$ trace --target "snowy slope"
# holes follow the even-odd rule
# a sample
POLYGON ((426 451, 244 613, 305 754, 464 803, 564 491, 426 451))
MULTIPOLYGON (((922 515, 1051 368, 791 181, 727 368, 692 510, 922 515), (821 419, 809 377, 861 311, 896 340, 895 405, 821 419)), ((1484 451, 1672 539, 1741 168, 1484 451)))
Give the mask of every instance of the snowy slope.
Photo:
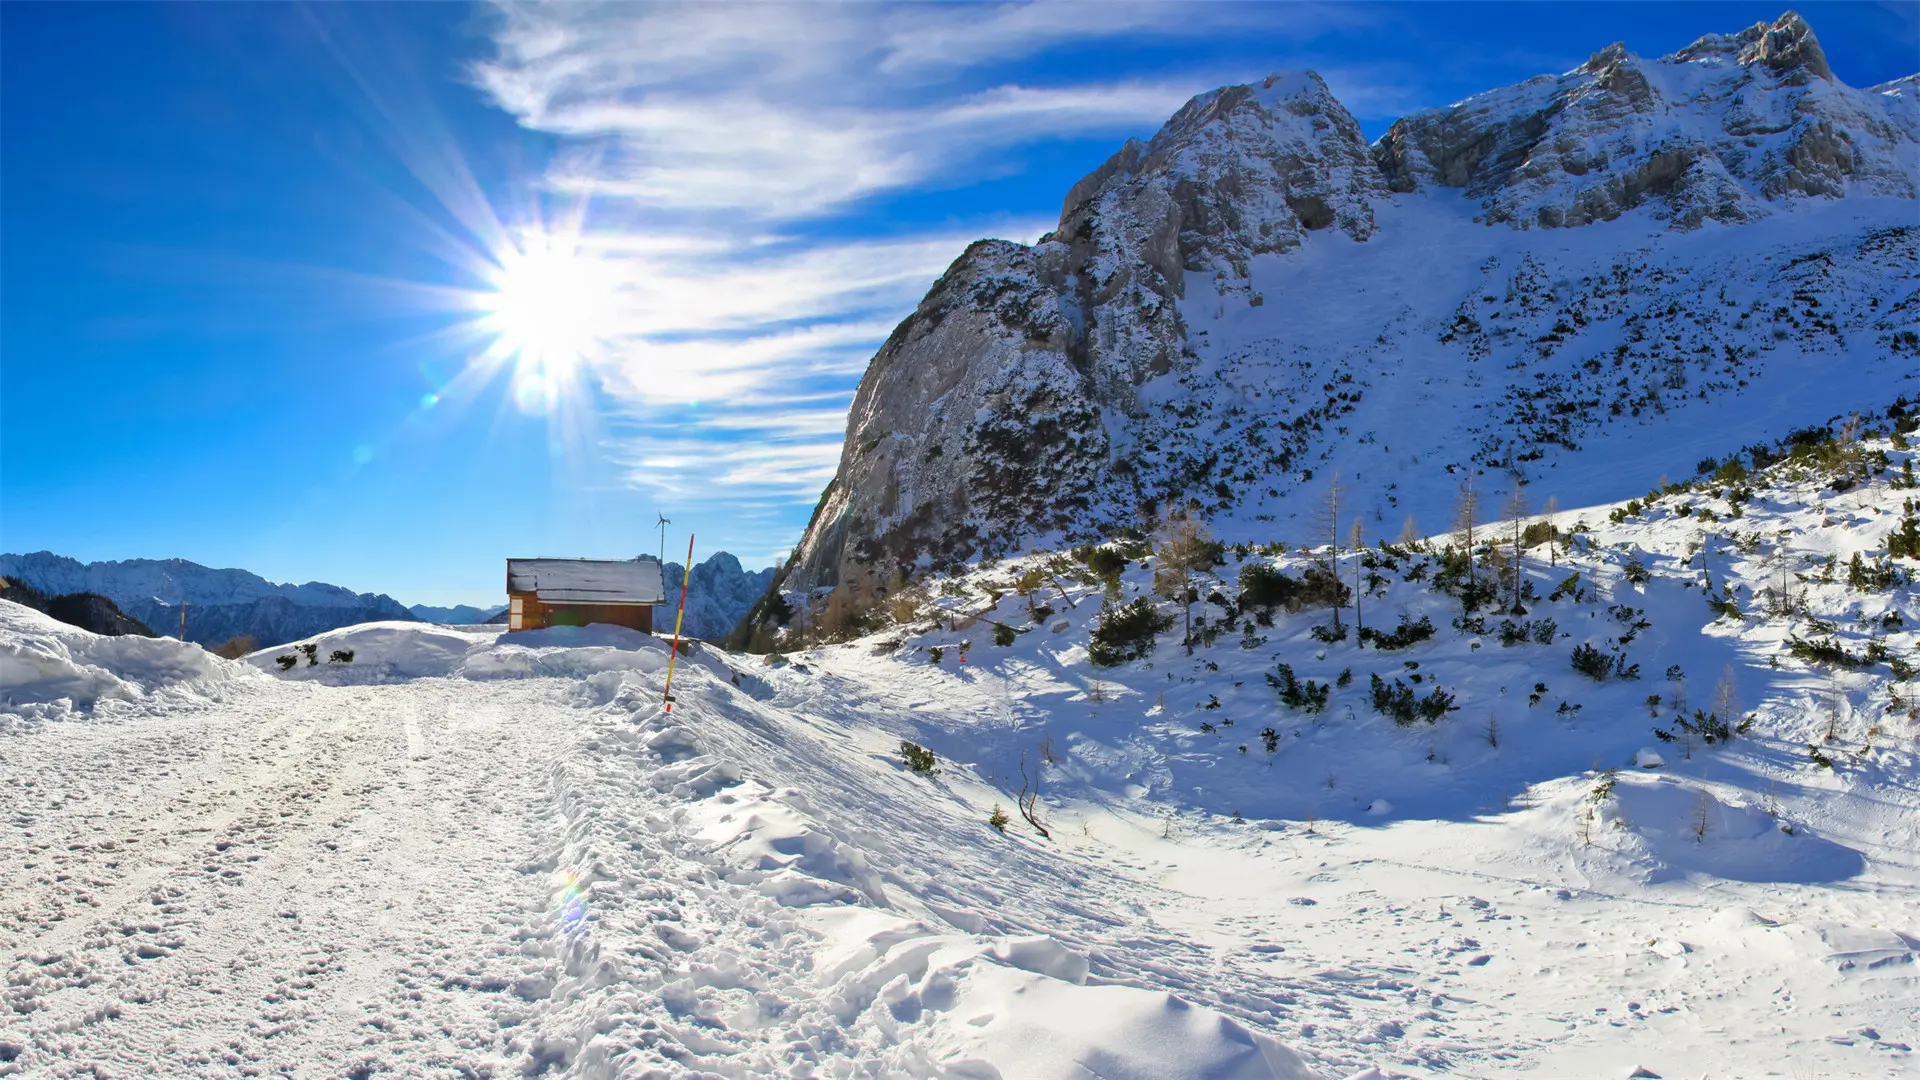
POLYGON ((1863 91, 1835 81, 1806 23, 1793 15, 1650 60, 1610 46, 1581 67, 1406 118, 1373 147, 1316 75, 1294 72, 1196 97, 1147 144, 1131 143, 1069 192, 1058 229, 1033 246, 983 240, 960 257, 874 358, 853 403, 839 467, 801 541, 786 586, 872 598, 903 568, 943 567, 1140 522, 1169 501, 1198 501, 1223 537, 1248 540, 1286 528, 1338 468, 1377 532, 1399 533, 1406 515, 1437 528, 1462 478, 1498 485, 1514 470, 1573 505, 1626 498, 1642 473, 1688 476, 1701 447, 1739 445, 1890 400, 1920 379, 1920 340, 1912 331, 1920 261, 1914 228, 1920 142, 1910 79, 1863 91))
MULTIPOLYGON (((1465 626, 1435 547, 1343 555, 1341 575, 1374 573, 1359 614, 1376 630, 1428 615, 1437 632, 1402 649, 1315 640, 1326 610, 1274 611, 1267 626, 1206 602, 1195 654, 1164 633, 1141 660, 1103 669, 1088 662, 1103 591, 1064 553, 975 568, 926 588, 921 615, 855 642, 767 660, 699 648, 676 665, 672 714, 661 707, 668 655, 659 639, 607 627, 513 634, 392 622, 331 631, 285 673, 269 651, 189 675, 227 688, 157 709, 158 694, 50 708, 12 703, 0 742, 0 864, 21 868, 0 905, 0 1071, 23 1075, 359 1075, 1117 1077, 1901 1075, 1913 1068, 1920 887, 1915 687, 1895 666, 1920 653, 1912 561, 1883 558, 1904 516, 1913 453, 1878 436, 1631 503, 1563 511, 1569 544, 1526 551, 1526 640, 1503 645, 1497 612, 1465 626), (1452 693, 1458 711, 1402 726, 1374 711, 1373 675, 1452 693), (1730 742, 1665 741, 1679 696, 1747 724, 1730 742), (1321 712, 1285 706, 1265 679, 1283 663, 1330 691, 1321 712), (1639 666, 1639 678, 1596 681, 1571 669, 1570 651, 1588 643, 1639 666), (1837 646, 1845 664, 1812 663, 1782 648, 1792 638, 1837 646), (916 776, 902 765, 901 739, 935 751, 939 772, 916 776), (1043 837, 1014 811, 1036 782, 1043 837)), ((0 645, 66 654, 125 684, 159 665, 7 608, 0 645)), ((1306 554, 1232 556, 1198 592, 1230 599, 1241 567, 1266 563, 1299 577, 1306 554)), ((1150 596, 1151 555, 1120 574, 1119 599, 1150 596)))
POLYGON ((278 644, 332 628, 375 619, 410 619, 416 616, 385 594, 357 594, 338 586, 315 582, 301 585, 274 583, 241 569, 213 569, 182 559, 155 560, 139 559, 85 563, 44 551, 22 555, 0 554, 0 576, 17 578, 48 594, 89 592, 107 596, 128 614, 162 633, 179 634, 181 602, 188 604, 187 640, 211 646, 245 634, 264 644, 278 644))

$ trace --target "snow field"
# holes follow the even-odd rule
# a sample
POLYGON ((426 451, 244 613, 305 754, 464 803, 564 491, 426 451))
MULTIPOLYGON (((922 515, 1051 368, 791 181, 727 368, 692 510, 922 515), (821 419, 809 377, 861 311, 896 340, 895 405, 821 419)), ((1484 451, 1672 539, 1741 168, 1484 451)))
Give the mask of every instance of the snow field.
MULTIPOLYGON (((1548 645, 1453 629, 1460 605, 1417 579, 1408 555, 1363 602, 1371 627, 1429 615, 1436 636, 1398 651, 1313 639, 1325 612, 1280 613, 1248 641, 1234 626, 1188 658, 1168 634, 1145 662, 1095 669, 1085 659, 1101 588, 1065 578, 1041 597, 1058 610, 1033 624, 1004 564, 945 583, 947 617, 768 662, 703 647, 676 666, 674 712, 664 712, 665 643, 607 627, 519 634, 375 623, 313 638, 320 664, 279 671, 275 650, 168 683, 148 657, 92 665, 145 695, 32 714, 0 734, 0 865, 15 867, 0 894, 0 1075, 763 1077, 1118 1077, 1893 1076, 1912 1069, 1920 995, 1920 812, 1909 689, 1886 666, 1827 671, 1781 653, 1789 633, 1916 655, 1913 587, 1850 590, 1845 564, 1855 550, 1877 559, 1903 496, 1882 477, 1844 493, 1773 475, 1733 521, 1722 495, 1689 491, 1611 524, 1606 506, 1562 513, 1593 528, 1552 566, 1539 548, 1524 563, 1541 594, 1578 569, 1590 592, 1528 607, 1558 625, 1548 645), (1704 708, 1727 667, 1752 728, 1725 745, 1656 739, 1676 691, 1704 708), (1372 711, 1369 674, 1446 687, 1460 710, 1403 728, 1372 711), (1640 679, 1595 683, 1568 664, 1575 643, 1613 649, 1623 634, 1640 679), (1333 689, 1318 715, 1284 707, 1264 678, 1279 660, 1333 689), (1039 779, 1044 840, 1015 813, 1024 776, 1039 779), (1802 606, 1789 618, 1764 613, 1784 565, 1802 606), (915 776, 901 763, 902 738, 935 750, 940 772, 915 776), (1025 632, 1004 648, 976 617, 988 609, 1025 632), (1715 616, 1705 596, 1735 598, 1741 617, 1715 616), (996 804, 1013 817, 1004 836, 985 820, 996 804)), ((96 643, 4 609, 0 647, 93 658, 96 643)), ((1122 596, 1148 595, 1152 568, 1131 566, 1122 596)), ((45 706, 11 698, 13 718, 45 706)))
MULTIPOLYGON (((1089 1061, 1118 1076, 1318 1077, 1269 1037, 1154 988, 1088 985, 1087 957, 1026 925, 971 910, 978 898, 925 879, 878 872, 802 792, 749 774, 787 739, 819 740, 783 714, 773 684, 706 652, 681 666, 672 720, 659 709, 666 648, 655 639, 597 627, 565 645, 484 644, 474 636, 400 625, 353 628, 316 639, 321 657, 350 646, 355 664, 299 667, 218 708, 77 728, 45 724, 10 740, 0 765, 25 797, 11 807, 8 860, 25 872, 5 911, 9 1018, 0 1031, 0 1074, 134 1076, 183 1067, 193 1076, 439 1074, 621 1076, 1067 1076, 1089 1061), (1064 1040, 1043 1020, 1095 1010, 1105 1020, 1079 1020, 1064 1040)), ((913 790, 877 752, 845 764, 818 748, 809 776, 913 790)))
MULTIPOLYGON (((1440 629, 1433 640, 1390 653, 1352 643, 1326 644, 1307 634, 1326 611, 1281 616, 1251 649, 1231 629, 1188 661, 1167 634, 1148 665, 1090 669, 1083 644, 1100 604, 1097 587, 1069 585, 1073 608, 1036 618, 1011 586, 1022 560, 942 584, 940 620, 802 658, 839 677, 907 685, 898 731, 998 781, 1002 806, 1016 788, 1018 759, 1054 754, 1044 773, 1055 843, 1110 855, 1131 848, 1132 867, 1190 893, 1182 939, 1256 959, 1301 959, 1326 941, 1391 973, 1381 985, 1440 989, 1432 1005, 1366 1024, 1326 1022, 1272 971, 1248 996, 1268 1006, 1255 1020, 1305 1053, 1353 1054, 1372 1043, 1382 1068, 1489 1075, 1623 1075, 1643 1066, 1670 1075, 1891 1075, 1907 1069, 1920 1026, 1913 962, 1920 907, 1913 689, 1880 664, 1858 671, 1812 667, 1784 655, 1786 638, 1833 632, 1856 655, 1874 641, 1896 658, 1920 656, 1913 586, 1850 590, 1845 563, 1856 552, 1879 559, 1907 491, 1888 486, 1908 454, 1880 443, 1893 472, 1843 494, 1818 479, 1759 478, 1738 519, 1720 493, 1687 492, 1615 525, 1604 506, 1560 514, 1562 528, 1585 519, 1592 540, 1550 567, 1544 547, 1526 557, 1541 594, 1578 569, 1590 593, 1585 601, 1531 602, 1528 618, 1557 620, 1554 643, 1502 646, 1495 635, 1452 632, 1458 602, 1398 577, 1366 602, 1375 628, 1427 614, 1440 629), (1727 669, 1752 729, 1725 746, 1658 742, 1651 729, 1670 724, 1676 692, 1703 708, 1727 669), (1369 704, 1366 678, 1417 673, 1455 694, 1459 710, 1433 726, 1396 727, 1369 704), (1354 672, 1318 717, 1281 707, 1264 678, 1278 658, 1322 684, 1354 672), (1639 680, 1593 683, 1567 663, 1575 643, 1610 648, 1626 633, 1639 680), (1421 934, 1420 908, 1444 927, 1464 907, 1492 924, 1453 936, 1421 934), (1765 614, 1783 565, 1803 607, 1790 619, 1765 614), (1012 647, 992 646, 992 627, 970 615, 1027 627, 1012 647), (1717 619, 1705 601, 1731 595, 1744 614, 1717 619), (1842 943, 1858 935, 1879 950, 1863 964, 1842 943), (1678 514, 1681 504, 1716 509, 1716 523, 1678 514), (1271 755, 1259 735, 1269 725, 1278 738, 1271 755)), ((1152 568, 1142 563, 1123 576, 1122 599, 1148 594, 1152 568)), ((1068 601, 1049 584, 1034 599, 1058 610, 1068 601)), ((1315 983, 1341 977, 1330 961, 1315 983)), ((1217 625, 1224 611, 1196 606, 1217 625)))

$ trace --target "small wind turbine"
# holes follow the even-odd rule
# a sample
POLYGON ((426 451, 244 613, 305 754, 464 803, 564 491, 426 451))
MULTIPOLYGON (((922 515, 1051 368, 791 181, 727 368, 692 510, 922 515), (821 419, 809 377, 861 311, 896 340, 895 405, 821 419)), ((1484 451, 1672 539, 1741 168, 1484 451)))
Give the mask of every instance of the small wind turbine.
POLYGON ((672 521, 665 517, 663 513, 657 512, 658 520, 657 524, 661 534, 660 549, 660 561, 664 567, 664 539, 666 527, 672 521))

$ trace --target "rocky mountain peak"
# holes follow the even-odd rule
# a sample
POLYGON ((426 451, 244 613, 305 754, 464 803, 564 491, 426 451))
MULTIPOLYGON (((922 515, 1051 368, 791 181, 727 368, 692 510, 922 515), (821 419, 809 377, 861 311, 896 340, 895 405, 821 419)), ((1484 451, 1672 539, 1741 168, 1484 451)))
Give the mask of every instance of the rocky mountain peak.
POLYGON ((1759 23, 1735 34, 1708 35, 1677 53, 1649 62, 1615 42, 1569 73, 1475 96, 1449 108, 1419 112, 1396 123, 1374 148, 1375 158, 1395 191, 1411 192, 1427 185, 1462 188, 1480 202, 1485 222, 1525 228, 1578 226, 1611 219, 1644 206, 1679 230, 1696 228, 1710 220, 1732 225, 1769 216, 1778 202, 1803 197, 1840 198, 1851 193, 1913 197, 1913 181, 1896 162, 1916 134, 1865 93, 1837 83, 1807 22, 1790 12, 1771 24, 1759 23))
POLYGON ((1832 83, 1837 81, 1810 25, 1796 12, 1788 11, 1772 23, 1758 22, 1736 33, 1706 35, 1664 60, 1685 63, 1711 58, 1728 59, 1741 66, 1761 64, 1778 76, 1793 78, 1804 72, 1799 81, 1803 83, 1808 78, 1820 78, 1832 83))
POLYGON ((1130 140, 1066 193, 1058 227, 1033 246, 982 240, 960 256, 877 352, 855 396, 839 468, 781 580, 788 591, 839 587, 859 606, 918 569, 1014 551, 1038 537, 1084 538, 1144 520, 1175 499, 1259 537, 1328 461, 1364 452, 1392 459, 1368 467, 1376 526, 1392 528, 1412 496, 1375 477, 1445 465, 1444 487, 1467 469, 1535 469, 1578 452, 1583 431, 1660 417, 1706 395, 1690 379, 1735 392, 1759 382, 1767 355, 1807 356, 1866 342, 1880 363, 1910 346, 1874 265, 1912 253, 1911 208, 1871 201, 1914 198, 1920 170, 1920 116, 1911 79, 1864 91, 1837 82, 1805 21, 1793 14, 1650 61, 1616 41, 1578 66, 1402 118, 1373 146, 1317 73, 1287 72, 1194 96, 1150 140, 1130 140), (1746 232, 1743 260, 1648 270, 1694 235, 1766 219, 1780 232, 1746 232), (1814 220, 1887 224, 1878 234, 1841 223, 1775 265, 1771 252, 1814 220), (1445 383, 1458 397, 1445 416, 1408 413, 1445 383), (1869 201, 1849 216, 1817 217, 1821 205, 1861 196, 1869 201), (1819 297, 1834 297, 1797 314, 1777 297, 1819 297), (1590 227, 1547 245, 1526 233, 1590 227), (1687 283, 1721 290, 1705 301, 1687 283), (1634 226, 1600 227, 1631 214, 1634 226))
POLYGON ((1274 73, 1259 83, 1226 87, 1193 97, 1147 144, 1134 140, 1070 189, 1055 238, 1083 252, 1098 246, 1122 218, 1142 228, 1165 295, 1181 296, 1188 273, 1213 271, 1221 281, 1244 281, 1247 259, 1296 248, 1307 233, 1332 227, 1359 241, 1370 236, 1375 226, 1370 199, 1387 193, 1358 124, 1314 71, 1274 73))

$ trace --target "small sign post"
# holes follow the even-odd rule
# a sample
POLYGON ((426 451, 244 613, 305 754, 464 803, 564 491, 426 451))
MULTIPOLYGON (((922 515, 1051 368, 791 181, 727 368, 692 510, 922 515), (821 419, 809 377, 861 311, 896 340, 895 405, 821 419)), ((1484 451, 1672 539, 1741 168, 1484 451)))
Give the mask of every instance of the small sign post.
POLYGON ((674 700, 671 694, 671 684, 678 650, 686 597, 690 581, 691 566, 694 538, 690 532, 688 551, 684 568, 682 593, 679 602, 664 694, 665 712, 670 714, 674 700))

